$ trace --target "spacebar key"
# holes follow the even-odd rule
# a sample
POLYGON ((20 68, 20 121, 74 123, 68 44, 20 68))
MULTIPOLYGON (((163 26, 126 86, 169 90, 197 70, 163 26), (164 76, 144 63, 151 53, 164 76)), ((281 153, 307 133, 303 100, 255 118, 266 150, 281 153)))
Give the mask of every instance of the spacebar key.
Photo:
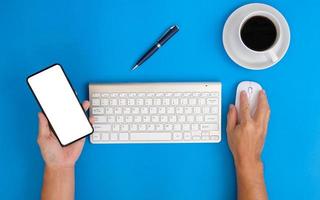
POLYGON ((131 133, 130 135, 130 139, 134 141, 162 141, 171 140, 171 133, 131 133))

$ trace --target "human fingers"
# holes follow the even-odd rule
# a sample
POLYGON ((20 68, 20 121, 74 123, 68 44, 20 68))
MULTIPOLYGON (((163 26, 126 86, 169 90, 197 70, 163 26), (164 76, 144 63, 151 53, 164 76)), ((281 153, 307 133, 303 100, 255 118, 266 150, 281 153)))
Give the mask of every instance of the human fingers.
POLYGON ((91 116, 89 118, 90 123, 93 124, 94 124, 94 118, 95 117, 91 116))
POLYGON ((233 132, 232 131, 235 127, 237 123, 237 111, 234 105, 230 104, 228 113, 227 118, 227 133, 233 132))
POLYGON ((90 106, 90 102, 86 100, 82 103, 83 110, 84 109, 86 112, 88 110, 90 106))
POLYGON ((241 91, 240 96, 240 110, 239 108, 240 116, 240 121, 246 121, 250 119, 250 116, 249 105, 247 93, 245 91, 241 91))
POLYGON ((50 131, 48 121, 45 115, 41 112, 38 113, 39 133, 38 137, 48 136, 50 135, 50 131))
POLYGON ((268 122, 270 113, 270 109, 269 104, 267 98, 267 97, 264 90, 260 90, 262 91, 259 91, 258 100, 257 108, 254 115, 254 119, 257 123, 262 124, 264 124, 268 122))

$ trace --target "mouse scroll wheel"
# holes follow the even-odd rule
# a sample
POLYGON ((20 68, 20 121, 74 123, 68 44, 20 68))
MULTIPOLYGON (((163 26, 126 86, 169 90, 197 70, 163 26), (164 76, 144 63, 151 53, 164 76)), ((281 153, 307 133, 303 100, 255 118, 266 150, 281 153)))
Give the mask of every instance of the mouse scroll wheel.
POLYGON ((248 89, 248 93, 250 96, 253 92, 253 89, 254 88, 250 87, 248 89))

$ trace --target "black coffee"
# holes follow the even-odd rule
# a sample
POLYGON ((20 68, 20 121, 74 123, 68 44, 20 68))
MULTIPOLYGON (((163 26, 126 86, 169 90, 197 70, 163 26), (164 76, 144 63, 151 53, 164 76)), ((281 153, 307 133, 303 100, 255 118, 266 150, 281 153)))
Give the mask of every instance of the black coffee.
POLYGON ((241 38, 244 44, 249 48, 255 51, 264 51, 270 48, 274 43, 276 39, 277 35, 277 31, 275 26, 271 20, 265 17, 261 16, 254 16, 246 21, 243 25, 240 32, 241 34, 241 38))

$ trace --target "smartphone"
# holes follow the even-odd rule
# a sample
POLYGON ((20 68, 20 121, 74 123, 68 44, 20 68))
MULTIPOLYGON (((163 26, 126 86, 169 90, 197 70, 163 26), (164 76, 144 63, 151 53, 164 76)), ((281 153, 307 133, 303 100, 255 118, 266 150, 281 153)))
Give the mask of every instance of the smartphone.
POLYGON ((62 146, 65 146, 83 138, 92 133, 93 133, 93 129, 80 103, 74 90, 61 65, 55 64, 32 75, 27 78, 27 82, 34 95, 48 120, 53 131, 62 146))

